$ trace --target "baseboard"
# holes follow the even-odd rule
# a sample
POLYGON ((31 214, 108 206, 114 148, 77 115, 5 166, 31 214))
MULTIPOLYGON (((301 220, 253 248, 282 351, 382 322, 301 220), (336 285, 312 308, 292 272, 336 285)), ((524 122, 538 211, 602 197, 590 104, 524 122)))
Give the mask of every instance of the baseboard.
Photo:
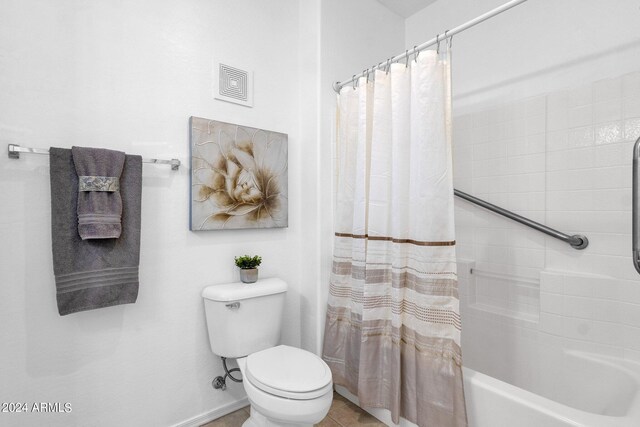
POLYGON ((198 427, 211 421, 226 415, 249 405, 248 399, 246 397, 240 400, 201 414, 197 416, 174 425, 171 427, 198 427))

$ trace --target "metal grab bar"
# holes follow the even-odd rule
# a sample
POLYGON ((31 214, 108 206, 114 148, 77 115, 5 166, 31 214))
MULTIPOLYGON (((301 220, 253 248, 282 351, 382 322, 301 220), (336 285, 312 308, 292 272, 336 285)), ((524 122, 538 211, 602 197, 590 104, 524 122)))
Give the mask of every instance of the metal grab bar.
POLYGON ((639 177, 638 170, 638 165, 640 157, 640 136, 635 143, 633 150, 632 182, 632 255, 634 267, 639 274, 640 272, 640 228, 638 223, 639 219, 640 203, 640 198, 638 194, 638 188, 639 190, 638 181, 639 177))
MULTIPOLYGON (((575 235, 569 235, 556 230, 532 220, 500 207, 458 190, 454 188, 454 194, 459 197, 470 202, 520 223, 524 225, 542 232, 550 236, 563 241, 569 244, 575 249, 583 249, 587 247, 589 242, 586 236, 577 234, 575 235)), ((634 159, 634 184, 635 182, 636 162, 637 156, 634 159)), ((637 253, 636 248, 638 239, 634 239, 634 254, 637 253)), ((640 268, 636 262, 636 269, 640 268)), ((636 142, 636 147, 639 145, 636 142)), ((634 199, 634 207, 635 205, 635 198, 634 199)), ((634 226, 635 228, 635 219, 634 226)))

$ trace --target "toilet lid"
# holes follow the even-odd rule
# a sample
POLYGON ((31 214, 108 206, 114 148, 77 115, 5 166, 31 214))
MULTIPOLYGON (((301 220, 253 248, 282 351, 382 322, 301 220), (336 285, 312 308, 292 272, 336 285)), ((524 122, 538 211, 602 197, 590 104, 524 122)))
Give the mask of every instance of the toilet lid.
POLYGON ((328 365, 320 358, 314 354, 304 350, 284 345, 280 345, 247 356, 246 369, 247 377, 252 384, 266 392, 280 396, 296 399, 310 399, 319 397, 332 389, 332 376, 328 365))

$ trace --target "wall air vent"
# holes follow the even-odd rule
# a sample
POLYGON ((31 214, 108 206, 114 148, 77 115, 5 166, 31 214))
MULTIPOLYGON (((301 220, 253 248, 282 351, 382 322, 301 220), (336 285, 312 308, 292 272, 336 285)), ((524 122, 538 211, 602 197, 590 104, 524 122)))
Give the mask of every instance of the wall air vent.
POLYGON ((218 63, 214 68, 215 72, 214 79, 214 98, 225 101, 251 107, 253 106, 253 72, 244 70, 222 63, 218 63))

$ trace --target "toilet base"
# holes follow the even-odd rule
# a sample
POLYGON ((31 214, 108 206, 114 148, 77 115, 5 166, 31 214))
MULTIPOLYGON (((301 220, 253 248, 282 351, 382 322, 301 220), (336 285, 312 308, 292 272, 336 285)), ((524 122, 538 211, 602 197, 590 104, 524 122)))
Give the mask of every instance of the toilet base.
POLYGON ((324 419, 330 409, 333 398, 333 390, 331 384, 327 385, 325 394, 312 399, 296 400, 276 396, 258 389, 245 375, 246 363, 246 358, 238 358, 237 363, 244 377, 243 385, 251 406, 251 416, 242 427, 301 427, 312 426, 324 419))
POLYGON ((251 414, 250 418, 243 423, 242 427, 294 427, 292 426, 301 427, 312 427, 313 424, 286 423, 277 422, 268 418, 256 410, 251 406, 251 414))

